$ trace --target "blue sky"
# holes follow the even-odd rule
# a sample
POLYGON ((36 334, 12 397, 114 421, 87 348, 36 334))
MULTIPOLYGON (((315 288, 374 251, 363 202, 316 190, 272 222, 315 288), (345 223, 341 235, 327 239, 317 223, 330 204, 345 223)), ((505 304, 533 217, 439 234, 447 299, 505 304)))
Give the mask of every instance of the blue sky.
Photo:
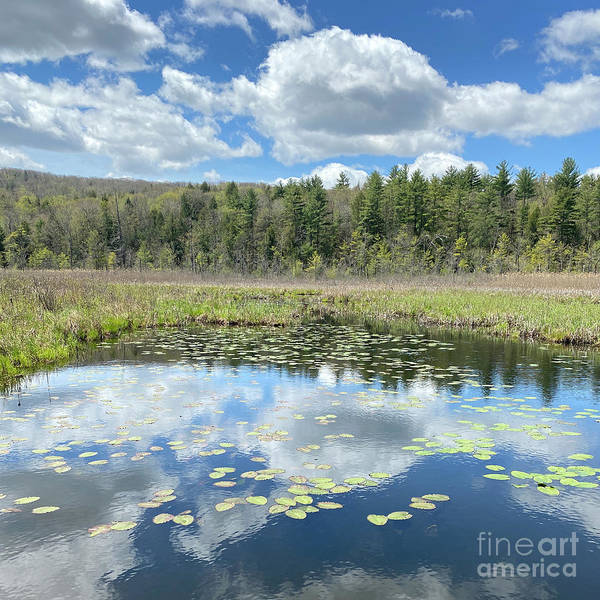
POLYGON ((598 150, 600 119, 600 11, 583 2, 436 2, 332 0, 305 3, 280 0, 178 0, 172 3, 154 0, 22 0, 5 4, 0 25, 0 166, 34 168, 64 174, 192 181, 212 180, 268 181, 317 173, 330 185, 344 168, 356 183, 374 168, 386 172, 393 164, 405 162, 430 174, 474 161, 484 172, 506 158, 514 167, 531 166, 539 172, 555 172, 566 155, 573 155, 583 171, 600 172, 598 150))

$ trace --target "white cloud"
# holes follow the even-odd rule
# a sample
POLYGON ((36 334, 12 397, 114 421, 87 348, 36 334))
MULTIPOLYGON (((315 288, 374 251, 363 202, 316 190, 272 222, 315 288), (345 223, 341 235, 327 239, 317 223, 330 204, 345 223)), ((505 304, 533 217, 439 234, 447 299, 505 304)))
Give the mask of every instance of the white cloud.
POLYGON ((494 56, 498 57, 508 52, 516 51, 520 46, 518 40, 511 38, 506 38, 501 40, 494 50, 494 56))
POLYGON ((516 142, 525 142, 535 136, 546 135, 556 137, 566 136, 600 127, 600 112, 598 108, 600 100, 600 76, 586 75, 578 80, 568 83, 549 82, 539 93, 529 93, 514 83, 496 82, 485 85, 457 86, 453 88, 455 99, 446 105, 444 121, 448 126, 473 133, 478 136, 499 135, 516 142))
POLYGON ((165 38, 160 28, 144 15, 128 7, 124 0, 21 0, 3 2, 0 24, 0 62, 15 63, 38 62, 45 59, 54 60, 86 54, 89 66, 125 71, 145 69, 145 59, 148 51, 165 45, 165 38))
POLYGON ((351 187, 362 185, 369 175, 365 170, 352 167, 336 162, 333 162, 328 164, 316 167, 308 174, 298 177, 278 178, 273 182, 275 185, 281 183, 284 185, 290 181, 299 181, 303 178, 307 178, 317 176, 322 179, 324 187, 328 189, 334 188, 341 172, 345 172, 348 177, 351 187))
POLYGON ((449 167, 454 167, 460 171, 470 164, 472 164, 478 169, 480 173, 489 173, 489 168, 485 163, 478 161, 468 161, 459 156, 453 154, 440 152, 428 152, 417 157, 413 163, 409 165, 410 173, 419 170, 427 177, 434 175, 442 176, 449 167))
POLYGON ((211 183, 217 183, 222 180, 222 178, 220 174, 214 169, 213 169, 203 173, 203 177, 206 182, 211 183))
POLYGON ((300 13, 284 0, 186 0, 187 14, 191 21, 199 24, 212 27, 217 26, 232 26, 241 28, 250 36, 252 36, 252 29, 247 17, 253 17, 262 19, 280 36, 295 36, 313 29, 312 21, 306 12, 300 13))
POLYGON ((398 40, 379 36, 359 35, 335 27, 306 37, 278 43, 272 46, 255 83, 242 76, 219 88, 203 78, 168 69, 163 72, 164 82, 161 94, 170 101, 186 104, 199 110, 224 111, 251 116, 261 134, 274 140, 273 156, 285 164, 318 160, 338 155, 375 154, 413 155, 430 150, 457 150, 462 140, 438 122, 438 117, 451 96, 446 80, 429 65, 428 59, 398 40))
POLYGON ((585 175, 600 177, 600 166, 596 166, 596 167, 589 168, 585 173, 585 175))
POLYGON ((438 9, 433 12, 443 18, 464 19, 468 17, 472 18, 474 15, 471 10, 467 9, 457 8, 453 10, 447 9, 438 9))
POLYGON ((273 140, 273 156, 284 164, 322 160, 335 156, 359 154, 413 156, 429 152, 456 152, 462 149, 464 135, 499 135, 516 142, 525 142, 538 135, 565 136, 600 127, 600 78, 588 75, 569 83, 549 82, 537 93, 528 92, 515 83, 495 82, 484 85, 449 85, 445 78, 429 65, 427 58, 398 40, 379 36, 359 35, 335 27, 309 36, 274 44, 254 82, 242 75, 223 85, 216 85, 209 79, 168 68, 164 68, 161 94, 170 101, 183 104, 216 117, 232 114, 249 116, 259 133, 273 140))
POLYGON ((580 63, 586 68, 600 59, 600 9, 592 9, 590 10, 580 10, 568 12, 557 18, 552 20, 548 26, 542 32, 542 49, 540 58, 544 63, 553 61, 569 63, 580 63))
POLYGON ((44 170, 44 166, 32 160, 24 153, 14 148, 0 147, 0 167, 6 167, 26 169, 44 170))
POLYGON ((247 136, 238 148, 233 148, 218 138, 219 126, 210 119, 187 120, 178 109, 164 102, 157 95, 143 95, 131 79, 123 78, 113 85, 94 78, 75 86, 59 79, 48 85, 33 82, 30 78, 12 73, 0 73, 0 138, 12 146, 26 146, 58 151, 84 152, 111 157, 114 171, 122 174, 147 173, 157 169, 176 169, 186 167, 215 156, 225 158, 260 155, 262 151, 259 145, 247 136))

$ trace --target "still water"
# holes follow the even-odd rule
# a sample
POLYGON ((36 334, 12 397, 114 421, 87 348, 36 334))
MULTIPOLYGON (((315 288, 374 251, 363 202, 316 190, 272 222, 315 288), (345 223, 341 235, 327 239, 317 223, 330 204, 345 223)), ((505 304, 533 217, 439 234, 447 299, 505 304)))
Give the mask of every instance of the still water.
POLYGON ((285 330, 207 328, 138 334, 118 343, 104 344, 75 365, 31 378, 0 398, 0 596, 1 600, 53 599, 375 599, 590 598, 600 590, 600 403, 600 360, 596 354, 475 337, 451 332, 350 326, 314 325, 285 330))

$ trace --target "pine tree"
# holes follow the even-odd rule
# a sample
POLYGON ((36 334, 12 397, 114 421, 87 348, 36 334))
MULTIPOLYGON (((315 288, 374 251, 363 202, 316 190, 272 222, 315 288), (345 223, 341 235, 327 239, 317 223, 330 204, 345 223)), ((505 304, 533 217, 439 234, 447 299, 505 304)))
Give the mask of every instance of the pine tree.
POLYGON ((341 171, 338 178, 335 188, 338 189, 348 189, 350 186, 350 180, 346 172, 345 171, 341 171))
POLYGON ((576 245, 578 236, 576 207, 577 199, 577 194, 580 182, 580 174, 574 159, 568 157, 563 162, 562 169, 554 177, 554 193, 551 204, 550 215, 549 222, 558 241, 568 246, 576 245))
POLYGON ((384 189, 382 177, 376 170, 368 176, 364 190, 364 202, 361 210, 360 221, 360 226, 363 232, 373 240, 382 234, 383 226, 381 218, 380 209, 384 189))

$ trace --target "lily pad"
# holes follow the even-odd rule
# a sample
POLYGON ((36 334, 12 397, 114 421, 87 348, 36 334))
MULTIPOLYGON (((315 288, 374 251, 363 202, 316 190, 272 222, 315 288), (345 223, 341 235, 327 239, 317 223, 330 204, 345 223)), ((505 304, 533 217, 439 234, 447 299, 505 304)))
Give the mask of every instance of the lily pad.
POLYGON ((498 473, 489 473, 484 475, 484 477, 491 479, 498 480, 508 480, 511 478, 507 475, 498 473))
POLYGON ((308 505, 312 503, 314 499, 310 496, 306 495, 299 495, 294 497, 294 500, 298 503, 304 505, 308 505))
POLYGON ((180 525, 187 526, 193 523, 195 518, 191 515, 187 514, 181 514, 179 515, 178 515, 173 518, 173 522, 174 522, 180 525))
POLYGON ((265 505, 267 502, 267 498, 263 496, 248 496, 250 497, 246 497, 246 501, 251 504, 258 505, 265 505))
POLYGON ((367 516, 367 520, 371 523, 375 525, 382 526, 386 524, 388 520, 388 517, 384 515, 370 514, 367 516))
POLYGON ((298 509, 288 509, 290 510, 286 510, 285 514, 289 517, 295 519, 301 520, 306 518, 306 513, 304 510, 298 509))
POLYGON ((374 479, 384 479, 392 476, 388 473, 384 472, 374 472, 369 474, 370 477, 374 479))
POLYGON ((326 501, 322 502, 317 502, 317 507, 324 509, 330 510, 343 508, 343 505, 335 502, 331 502, 326 501))
POLYGON ((422 496, 423 499, 431 501, 436 502, 436 501, 441 502, 450 500, 450 497, 444 494, 432 493, 434 494, 426 494, 422 496))
POLYGON ((569 459, 576 460, 589 460, 593 458, 593 456, 588 454, 578 453, 568 456, 569 459))
POLYGON ((174 515, 167 513, 163 513, 156 515, 153 519, 153 523, 158 524, 163 524, 170 521, 174 519, 174 515))
POLYGON ((215 509, 219 512, 223 512, 231 509, 234 508, 235 504, 230 502, 222 502, 215 505, 215 509))
POLYGON ((287 511, 288 507, 284 505, 278 504, 276 504, 269 507, 269 513, 272 514, 279 514, 287 511))
POLYGON ((387 519, 392 520, 406 520, 411 519, 413 515, 410 513, 406 511, 396 511, 387 515, 387 519))
POLYGON ((111 525, 109 524, 101 524, 103 525, 99 525, 89 528, 88 530, 90 537, 94 537, 100 534, 105 533, 111 531, 111 525))
POLYGON ((33 509, 32 508, 32 513, 37 514, 44 514, 54 512, 60 509, 60 507, 54 506, 43 506, 41 507, 37 507, 33 509))
POLYGON ((32 496, 30 497, 23 497, 15 500, 14 503, 20 505, 32 503, 37 501, 41 498, 40 497, 32 496))
POLYGON ((430 502, 426 501, 418 501, 414 502, 411 502, 409 505, 410 507, 423 510, 432 510, 436 508, 436 505, 430 502))

